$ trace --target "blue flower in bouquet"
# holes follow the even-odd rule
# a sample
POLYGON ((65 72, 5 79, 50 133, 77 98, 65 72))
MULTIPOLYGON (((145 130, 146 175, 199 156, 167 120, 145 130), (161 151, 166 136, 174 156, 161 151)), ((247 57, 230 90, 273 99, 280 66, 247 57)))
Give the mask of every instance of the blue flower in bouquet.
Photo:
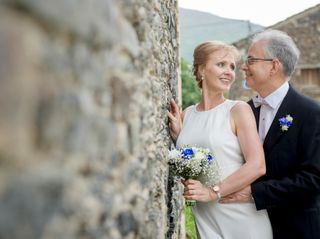
POLYGON ((182 155, 184 159, 190 159, 194 153, 192 148, 182 148, 181 151, 182 155))
POLYGON ((289 115, 284 116, 286 117, 282 117, 279 119, 278 120, 282 131, 288 131, 288 129, 292 126, 293 118, 289 115))

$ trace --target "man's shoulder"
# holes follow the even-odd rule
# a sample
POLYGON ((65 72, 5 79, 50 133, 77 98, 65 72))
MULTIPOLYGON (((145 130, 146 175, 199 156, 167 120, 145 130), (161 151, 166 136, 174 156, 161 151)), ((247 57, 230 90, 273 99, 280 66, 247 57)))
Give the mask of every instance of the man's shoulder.
POLYGON ((307 110, 311 110, 320 111, 320 103, 310 97, 298 92, 292 88, 289 92, 291 96, 291 100, 292 100, 294 105, 298 108, 307 110))

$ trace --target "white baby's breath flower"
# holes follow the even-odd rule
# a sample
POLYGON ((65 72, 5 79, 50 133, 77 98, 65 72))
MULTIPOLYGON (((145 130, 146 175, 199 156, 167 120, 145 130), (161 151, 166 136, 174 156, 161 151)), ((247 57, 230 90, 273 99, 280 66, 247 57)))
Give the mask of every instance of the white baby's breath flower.
POLYGON ((194 168, 195 169, 200 168, 201 170, 201 161, 196 159, 197 158, 193 158, 189 160, 189 162, 190 168, 194 168))
POLYGON ((205 159, 206 157, 206 156, 203 152, 199 151, 194 154, 194 159, 199 160, 205 159))
POLYGON ((207 155, 210 153, 210 150, 206 148, 205 148, 201 150, 203 151, 202 152, 207 155))
POLYGON ((169 159, 179 159, 181 156, 181 152, 180 151, 176 149, 173 149, 169 151, 169 159))

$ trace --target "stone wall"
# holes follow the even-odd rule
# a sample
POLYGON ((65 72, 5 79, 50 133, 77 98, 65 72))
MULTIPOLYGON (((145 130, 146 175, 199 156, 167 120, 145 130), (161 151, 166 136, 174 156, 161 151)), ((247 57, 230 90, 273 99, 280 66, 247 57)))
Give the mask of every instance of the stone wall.
POLYGON ((0 213, 0 239, 57 238, 73 239, 84 238, 183 238, 180 215, 181 209, 181 188, 176 179, 169 176, 164 158, 171 143, 168 133, 166 113, 169 99, 177 96, 179 56, 178 49, 177 0, 54 0, 0 0, 0 213))

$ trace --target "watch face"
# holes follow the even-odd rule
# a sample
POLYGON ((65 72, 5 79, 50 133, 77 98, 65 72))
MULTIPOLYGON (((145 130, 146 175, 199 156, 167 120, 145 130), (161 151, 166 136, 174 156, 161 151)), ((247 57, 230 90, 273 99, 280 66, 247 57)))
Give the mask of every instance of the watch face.
POLYGON ((217 185, 213 187, 213 190, 216 192, 220 190, 219 185, 218 187, 217 185))

